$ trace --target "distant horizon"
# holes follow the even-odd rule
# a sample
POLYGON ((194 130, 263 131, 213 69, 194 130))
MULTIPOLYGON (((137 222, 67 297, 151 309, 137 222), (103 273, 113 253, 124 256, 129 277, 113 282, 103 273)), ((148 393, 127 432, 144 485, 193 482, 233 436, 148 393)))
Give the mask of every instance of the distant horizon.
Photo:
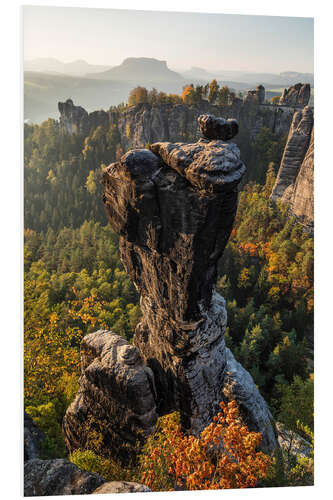
POLYGON ((270 71, 254 71, 238 69, 220 68, 209 69, 203 66, 196 66, 194 65, 186 67, 172 67, 167 60, 152 58, 145 56, 140 56, 134 57, 130 55, 120 61, 120 62, 113 65, 101 64, 95 62, 89 61, 83 57, 79 57, 75 59, 66 61, 55 57, 35 57, 31 59, 26 59, 22 62, 26 63, 30 63, 39 60, 53 60, 58 62, 62 64, 72 64, 78 62, 82 62, 92 66, 107 66, 111 68, 121 65, 126 59, 133 58, 137 59, 144 58, 153 59, 161 61, 165 61, 169 69, 177 72, 188 71, 193 69, 197 69, 204 70, 208 73, 221 72, 231 72, 235 73, 238 72, 256 74, 265 73, 269 73, 279 75, 283 73, 306 73, 313 74, 313 72, 308 71, 304 72, 293 69, 287 69, 279 72, 275 71, 274 72, 270 71))
POLYGON ((42 7, 24 6, 24 61, 42 58, 56 59, 67 64, 81 59, 91 64, 111 67, 118 66, 128 57, 146 57, 166 61, 170 69, 180 72, 195 67, 200 67, 208 72, 237 71, 248 73, 267 73, 278 74, 285 72, 313 73, 313 18, 243 15, 190 13, 63 7, 42 7))

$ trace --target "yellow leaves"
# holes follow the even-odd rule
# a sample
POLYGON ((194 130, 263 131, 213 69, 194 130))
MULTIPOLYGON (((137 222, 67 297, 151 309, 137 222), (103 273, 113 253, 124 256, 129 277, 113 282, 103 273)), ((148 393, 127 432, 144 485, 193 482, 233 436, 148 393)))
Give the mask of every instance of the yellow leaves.
POLYGON ((194 97, 195 95, 195 91, 193 85, 186 85, 184 88, 182 93, 181 96, 182 99, 185 104, 193 104, 194 97))

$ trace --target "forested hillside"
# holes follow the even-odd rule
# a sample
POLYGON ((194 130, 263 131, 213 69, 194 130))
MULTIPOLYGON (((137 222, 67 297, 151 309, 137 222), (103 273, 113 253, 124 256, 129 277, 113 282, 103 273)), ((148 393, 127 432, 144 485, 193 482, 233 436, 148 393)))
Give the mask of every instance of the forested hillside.
MULTIPOLYGON (((136 290, 122 267, 118 251, 118 238, 107 224, 102 198, 101 172, 104 166, 123 155, 117 124, 120 108, 114 108, 114 123, 107 127, 99 126, 85 136, 64 134, 57 121, 50 119, 40 125, 25 125, 25 253, 24 258, 25 280, 25 403, 27 411, 46 434, 48 441, 45 456, 64 456, 66 452, 61 433, 61 420, 76 391, 79 372, 79 346, 84 334, 106 327, 130 340, 141 314, 136 290)), ((238 140, 244 162, 252 172, 252 181, 242 186, 236 220, 230 240, 220 263, 217 290, 227 299, 228 325, 226 340, 236 357, 251 374, 276 418, 295 430, 297 420, 313 429, 313 238, 287 214, 287 209, 281 205, 270 206, 269 199, 282 153, 285 138, 275 136, 264 127, 253 142, 241 132, 238 140)))
MULTIPOLYGON (((56 120, 50 119, 39 125, 25 125, 25 143, 24 154, 25 176, 25 227, 45 232, 49 227, 56 230, 66 226, 79 227, 86 219, 105 224, 106 220, 103 205, 100 201, 102 193, 101 176, 102 168, 120 157, 124 153, 118 124, 126 108, 121 105, 109 109, 110 120, 91 128, 87 136, 76 134, 66 134, 56 120)), ((279 166, 287 135, 272 132, 268 127, 261 127, 254 140, 250 135, 249 131, 244 125, 235 139, 241 150, 243 160, 247 167, 246 179, 264 183, 268 164, 272 162, 276 173, 279 166)), ((219 103, 216 112, 223 114, 230 91, 227 87, 219 88, 215 81, 216 87, 202 86, 185 88, 182 96, 147 90, 141 87, 134 89, 129 98, 130 103, 141 111, 142 99, 150 106, 159 105, 168 113, 172 113, 176 104, 182 102, 190 111, 202 103, 204 92, 208 95, 209 101, 219 103)), ((194 141, 189 127, 182 140, 186 142, 194 141)), ((128 123, 126 129, 126 136, 131 133, 128 123)), ((249 106, 249 114, 253 112, 249 106)))

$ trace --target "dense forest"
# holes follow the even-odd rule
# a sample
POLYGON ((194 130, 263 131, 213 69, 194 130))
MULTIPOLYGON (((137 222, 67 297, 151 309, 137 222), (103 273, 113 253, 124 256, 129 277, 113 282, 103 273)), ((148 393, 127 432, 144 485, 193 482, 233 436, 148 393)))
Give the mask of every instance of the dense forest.
MULTIPOLYGON (((114 122, 106 129, 99 125, 86 137, 64 134, 57 121, 50 119, 39 125, 25 125, 25 244, 24 261, 25 283, 25 408, 46 435, 45 457, 65 456, 66 452, 61 432, 61 422, 65 411, 77 391, 79 371, 79 346, 84 334, 106 327, 130 341, 141 314, 138 294, 123 268, 118 254, 118 237, 107 224, 102 199, 101 173, 104 166, 123 155, 117 124, 117 117, 121 111, 120 107, 113 109, 114 122)), ((238 140, 244 161, 252 172, 252 180, 241 188, 238 211, 231 237, 220 263, 217 289, 227 300, 228 320, 226 340, 236 357, 251 374, 277 420, 305 437, 313 430, 313 238, 288 213, 287 207, 281 205, 271 206, 269 199, 286 138, 274 136, 268 129, 262 129, 254 141, 240 134, 238 140)), ((77 458, 77 462, 87 459, 86 455, 77 458)))

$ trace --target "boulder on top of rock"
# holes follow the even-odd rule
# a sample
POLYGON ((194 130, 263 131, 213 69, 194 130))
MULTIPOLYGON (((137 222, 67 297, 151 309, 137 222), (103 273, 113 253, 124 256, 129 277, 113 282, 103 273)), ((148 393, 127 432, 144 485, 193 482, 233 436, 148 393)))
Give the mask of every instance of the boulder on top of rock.
POLYGON ((233 119, 225 119, 220 117, 216 117, 211 114, 203 114, 198 117, 198 121, 203 137, 210 140, 214 139, 225 140, 229 140, 236 136, 238 132, 239 128, 237 120, 233 119))

